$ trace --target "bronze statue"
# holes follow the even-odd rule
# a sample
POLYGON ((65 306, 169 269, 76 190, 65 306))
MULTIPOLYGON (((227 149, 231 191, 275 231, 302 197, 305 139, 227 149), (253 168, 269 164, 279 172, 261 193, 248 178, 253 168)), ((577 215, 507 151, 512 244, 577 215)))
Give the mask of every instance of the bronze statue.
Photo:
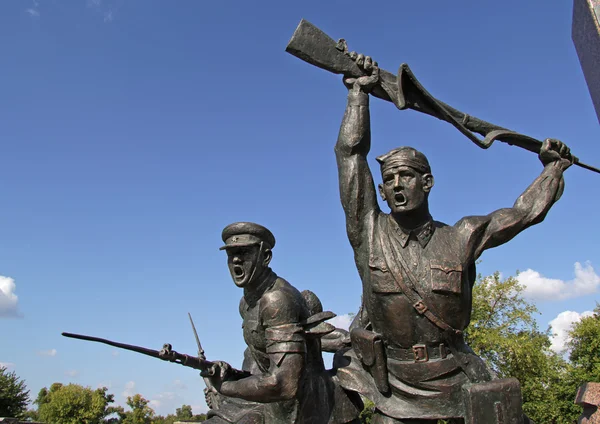
POLYGON ((322 357, 320 338, 335 331, 334 327, 324 321, 336 315, 323 311, 320 301, 312 292, 306 291, 301 293, 288 282, 275 274, 269 266, 275 241, 273 234, 266 228, 255 223, 239 222, 228 226, 223 230, 222 237, 225 244, 222 248, 227 253, 229 269, 234 283, 244 290, 239 309, 243 322, 243 334, 248 347, 244 355, 243 371, 233 370, 229 363, 219 362, 201 374, 209 379, 215 391, 219 393, 220 407, 209 411, 209 423, 302 423, 306 424, 355 422, 361 403, 357 398, 353 404, 344 391, 333 383, 332 377, 325 369, 322 357))
POLYGON ((335 352, 350 345, 348 332, 325 322, 336 316, 331 312, 323 311, 322 304, 315 294, 307 290, 300 292, 286 281, 275 274, 269 266, 275 241, 273 234, 266 228, 255 223, 239 222, 228 226, 223 230, 222 237, 225 244, 221 249, 227 252, 229 269, 234 283, 245 291, 238 307, 243 320, 243 335, 248 346, 244 354, 242 370, 236 370, 223 361, 207 361, 192 319, 188 313, 198 347, 197 357, 173 351, 171 344, 165 344, 160 351, 86 335, 62 332, 63 336, 106 344, 199 370, 206 383, 205 398, 210 410, 208 414, 210 423, 267 424, 271 423, 328 424, 359 423, 358 415, 362 408, 362 401, 356 393, 347 392, 335 383, 332 371, 325 369, 321 351, 335 352))
POLYGON ((347 106, 335 148, 342 205, 345 213, 347 231, 363 286, 362 307, 351 328, 352 348, 336 355, 337 379, 344 388, 358 392, 375 403, 376 409, 373 423, 437 423, 437 419, 458 419, 468 423, 517 423, 530 422, 522 413, 519 383, 514 379, 497 379, 465 343, 462 333, 469 324, 472 305, 472 289, 476 276, 475 263, 483 251, 504 244, 525 229, 542 221, 552 205, 560 198, 564 187, 563 172, 576 161, 567 146, 560 141, 549 139, 538 145, 526 137, 465 115, 434 99, 416 81, 403 65, 397 78, 381 70, 370 57, 348 51, 342 39, 329 54, 318 31, 303 32, 302 22, 287 49, 312 64, 344 74, 344 83, 349 90, 347 106), (523 142, 519 146, 538 152, 544 167, 541 174, 517 200, 512 208, 500 209, 486 216, 467 216, 452 226, 434 220, 429 212, 428 199, 435 182, 431 168, 424 154, 411 147, 400 147, 376 158, 381 168, 382 182, 378 187, 379 194, 389 207, 390 213, 381 212, 376 198, 377 192, 367 159, 371 144, 370 134, 369 93, 438 117, 452 123, 475 141, 472 131, 483 133, 489 146, 495 139, 523 142))

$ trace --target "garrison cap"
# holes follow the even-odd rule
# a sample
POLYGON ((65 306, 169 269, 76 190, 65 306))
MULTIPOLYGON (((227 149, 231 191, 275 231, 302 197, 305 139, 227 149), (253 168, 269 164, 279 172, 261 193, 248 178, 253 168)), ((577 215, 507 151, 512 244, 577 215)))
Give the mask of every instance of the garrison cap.
POLYGON ((411 147, 404 146, 392 150, 389 152, 376 158, 376 160, 380 163, 382 172, 387 169, 393 167, 402 166, 400 165, 408 166, 422 173, 431 173, 431 169, 428 161, 424 154, 411 147))
POLYGON ((258 224, 250 222, 236 222, 225 227, 222 233, 222 238, 225 243, 225 245, 219 248, 222 250, 233 247, 240 247, 258 245, 262 242, 269 248, 273 248, 275 245, 275 238, 270 230, 258 224))

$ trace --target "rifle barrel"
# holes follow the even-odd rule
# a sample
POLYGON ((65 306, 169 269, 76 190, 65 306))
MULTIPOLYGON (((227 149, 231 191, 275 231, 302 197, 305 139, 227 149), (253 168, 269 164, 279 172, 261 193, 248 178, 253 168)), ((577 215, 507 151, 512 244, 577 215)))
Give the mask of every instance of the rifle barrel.
POLYGON ((159 351, 138 346, 121 343, 101 338, 90 336, 64 332, 61 334, 66 337, 84 340, 89 341, 97 342, 109 345, 115 347, 128 350, 147 355, 153 357, 162 359, 159 355, 159 351))

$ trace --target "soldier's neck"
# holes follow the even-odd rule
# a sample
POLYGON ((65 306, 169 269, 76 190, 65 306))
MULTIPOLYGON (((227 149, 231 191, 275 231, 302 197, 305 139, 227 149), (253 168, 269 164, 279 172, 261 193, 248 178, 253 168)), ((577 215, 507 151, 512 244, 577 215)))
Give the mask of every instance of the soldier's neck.
POLYGON ((269 266, 263 270, 259 276, 257 276, 255 280, 257 282, 250 287, 244 287, 244 297, 249 306, 253 307, 256 302, 261 298, 265 291, 269 289, 273 282, 275 274, 274 274, 269 266))
POLYGON ((429 210, 427 201, 420 208, 410 211, 403 213, 392 213, 392 216, 398 225, 404 229, 409 230, 413 230, 418 228, 422 226, 428 222, 432 220, 429 210))

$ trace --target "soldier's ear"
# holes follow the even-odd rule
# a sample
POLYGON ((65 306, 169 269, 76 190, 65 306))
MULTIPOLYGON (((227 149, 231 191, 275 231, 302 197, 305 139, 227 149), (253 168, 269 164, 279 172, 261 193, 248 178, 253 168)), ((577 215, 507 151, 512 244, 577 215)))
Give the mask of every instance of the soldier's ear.
POLYGON ((271 249, 265 249, 264 252, 264 257, 263 264, 265 267, 268 266, 272 258, 272 253, 271 249))
POLYGON ((428 173, 427 173, 422 176, 423 185, 423 189, 425 192, 429 192, 434 185, 434 178, 432 174, 428 173))
POLYGON ((379 193, 381 197, 384 202, 386 201, 386 198, 385 193, 383 188, 383 184, 380 184, 378 185, 379 193))

